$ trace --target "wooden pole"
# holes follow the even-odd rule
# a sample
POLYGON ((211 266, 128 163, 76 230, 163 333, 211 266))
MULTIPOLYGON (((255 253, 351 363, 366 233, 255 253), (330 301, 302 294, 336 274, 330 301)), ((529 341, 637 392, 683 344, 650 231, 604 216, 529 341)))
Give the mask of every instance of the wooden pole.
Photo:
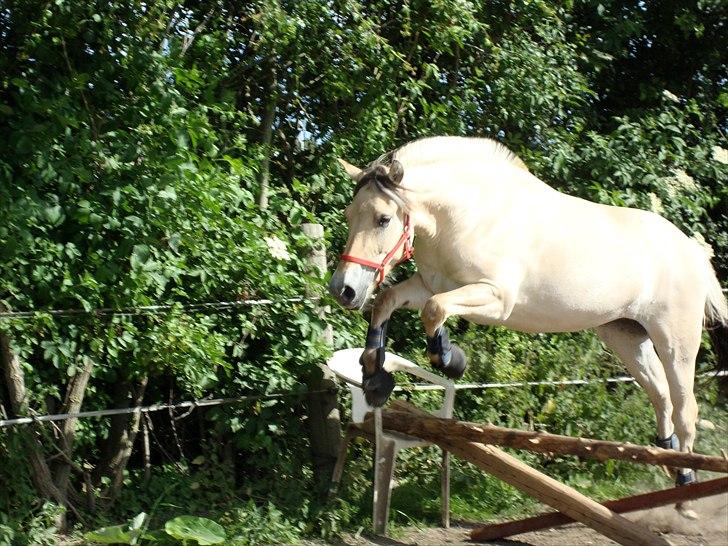
POLYGON ((615 459, 672 467, 680 467, 728 473, 728 460, 723 458, 692 453, 686 453, 654 447, 557 435, 540 432, 523 431, 488 425, 462 422, 451 419, 443 419, 427 415, 414 415, 408 411, 385 410, 383 417, 384 428, 426 439, 433 437, 455 437, 462 440, 509 447, 544 453, 568 454, 600 460, 615 459))
MULTIPOLYGON (((321 375, 309 382, 309 391, 324 391, 309 396, 308 405, 308 419, 309 433, 315 478, 323 495, 327 490, 340 450, 342 433, 336 392, 337 386, 334 374, 324 365, 320 365, 321 375)), ((311 266, 312 272, 322 277, 326 270, 326 256, 324 244, 324 234, 323 225, 306 223, 302 225, 302 232, 316 243, 307 258, 311 266)), ((333 345, 333 330, 328 324, 323 334, 326 344, 333 345)), ((328 309, 322 307, 319 314, 323 317, 328 309)))
POLYGON ((441 466, 441 523, 443 528, 450 529, 450 453, 447 451, 443 451, 441 466))
POLYGON ((639 525, 628 520, 573 489, 539 472, 512 456, 492 446, 463 441, 430 437, 425 438, 439 445, 527 494, 582 523, 624 546, 668 546, 670 542, 639 525))
MULTIPOLYGON (((616 513, 623 513, 661 506, 728 492, 728 477, 724 477, 687 486, 680 486, 669 489, 641 494, 602 503, 606 507, 616 513)), ((471 540, 483 542, 558 526, 573 522, 572 518, 562 513, 554 512, 524 519, 489 525, 471 531, 470 536, 471 540)))
MULTIPOLYGON (((620 544, 628 546, 648 545, 670 545, 667 540, 628 520, 573 489, 541 473, 495 447, 467 441, 460 437, 457 430, 437 428, 417 427, 412 425, 429 419, 420 412, 413 411, 385 412, 384 427, 388 430, 392 430, 412 435, 434 443, 471 463, 531 496, 595 530, 620 544), (407 418, 386 419, 386 414, 400 413, 407 418)), ((397 404, 397 408, 408 409, 401 404, 397 404)), ((434 418, 436 421, 451 422, 434 418)))

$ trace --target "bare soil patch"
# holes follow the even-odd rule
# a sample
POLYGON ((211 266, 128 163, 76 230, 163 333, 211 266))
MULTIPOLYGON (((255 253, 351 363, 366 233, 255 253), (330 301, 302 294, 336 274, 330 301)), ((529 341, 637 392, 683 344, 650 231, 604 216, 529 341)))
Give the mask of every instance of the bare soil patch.
MULTIPOLYGON (((673 507, 669 506, 627 514, 627 518, 640 523, 664 536, 675 546, 728 546, 728 495, 723 494, 694 501, 693 507, 701 518, 697 520, 689 520, 678 514, 673 507)), ((412 528, 397 529, 394 538, 374 537, 365 533, 359 535, 347 535, 333 544, 340 546, 402 545, 432 546, 441 545, 457 546, 477 544, 469 541, 469 533, 473 525, 456 525, 449 529, 433 528, 412 528)), ((553 529, 517 535, 508 539, 487 543, 500 546, 554 546, 613 545, 617 543, 580 524, 572 524, 553 529)))

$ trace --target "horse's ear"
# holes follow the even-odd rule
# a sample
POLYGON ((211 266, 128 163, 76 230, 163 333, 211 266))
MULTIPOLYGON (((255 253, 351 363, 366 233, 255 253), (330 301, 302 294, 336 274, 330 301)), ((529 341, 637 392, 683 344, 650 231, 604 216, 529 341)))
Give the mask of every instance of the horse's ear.
POLYGON ((344 160, 339 158, 337 160, 342 167, 344 168, 347 173, 352 179, 357 180, 362 171, 361 169, 351 164, 344 160))
POLYGON ((388 176, 391 181, 395 184, 399 184, 403 179, 404 171, 403 165, 397 160, 393 160, 390 166, 388 176))

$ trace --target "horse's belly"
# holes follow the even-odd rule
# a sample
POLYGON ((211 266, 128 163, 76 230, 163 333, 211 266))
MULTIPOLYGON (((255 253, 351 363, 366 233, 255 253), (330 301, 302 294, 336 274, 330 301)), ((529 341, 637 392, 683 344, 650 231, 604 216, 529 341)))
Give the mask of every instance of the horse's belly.
POLYGON ((623 317, 629 318, 634 308, 639 306, 644 283, 634 275, 602 275, 595 273, 591 275, 566 275, 559 279, 540 280, 532 283, 527 281, 523 283, 512 311, 502 323, 512 329, 528 332, 565 332, 589 329, 623 317))
POLYGON ((567 310, 546 314, 530 309, 522 311, 515 308, 513 313, 503 322, 503 326, 519 331, 532 333, 563 332, 571 332, 593 328, 620 318, 623 314, 617 311, 607 312, 571 312, 567 310))
POLYGON ((532 333, 542 333, 571 332, 593 328, 622 317, 624 313, 614 312, 582 312, 576 313, 565 310, 561 312, 545 313, 532 309, 520 309, 516 308, 506 320, 494 321, 492 317, 487 317, 476 313, 472 314, 464 314, 463 318, 474 323, 484 325, 501 325, 517 331, 532 333))

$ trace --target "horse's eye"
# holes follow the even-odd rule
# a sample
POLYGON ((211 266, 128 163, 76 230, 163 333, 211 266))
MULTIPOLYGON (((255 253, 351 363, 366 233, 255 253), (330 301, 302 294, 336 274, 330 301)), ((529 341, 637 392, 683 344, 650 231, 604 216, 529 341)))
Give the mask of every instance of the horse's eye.
POLYGON ((379 227, 383 227, 383 228, 388 226, 391 220, 390 216, 383 215, 379 218, 378 223, 379 227))

